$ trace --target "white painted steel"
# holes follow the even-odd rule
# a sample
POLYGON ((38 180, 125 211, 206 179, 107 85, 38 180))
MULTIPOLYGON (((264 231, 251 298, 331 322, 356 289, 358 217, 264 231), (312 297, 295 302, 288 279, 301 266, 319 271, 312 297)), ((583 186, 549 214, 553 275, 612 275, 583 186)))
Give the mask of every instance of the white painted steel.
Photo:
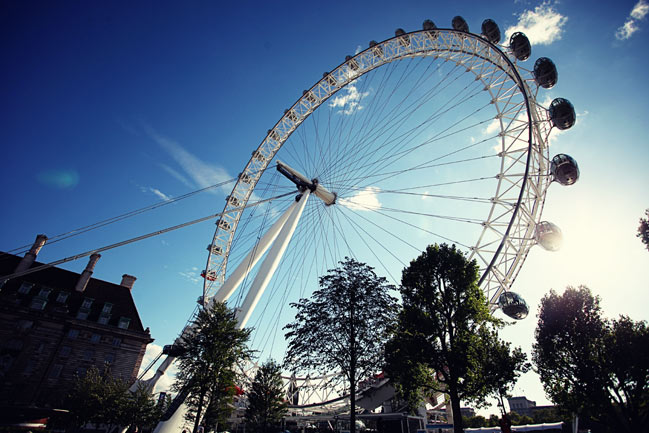
POLYGON ((308 189, 302 194, 297 207, 292 207, 292 211, 288 219, 282 228, 277 238, 260 268, 237 315, 239 328, 244 328, 260 298, 274 274, 281 259, 288 245, 303 212, 306 204, 310 195, 310 191, 308 189))

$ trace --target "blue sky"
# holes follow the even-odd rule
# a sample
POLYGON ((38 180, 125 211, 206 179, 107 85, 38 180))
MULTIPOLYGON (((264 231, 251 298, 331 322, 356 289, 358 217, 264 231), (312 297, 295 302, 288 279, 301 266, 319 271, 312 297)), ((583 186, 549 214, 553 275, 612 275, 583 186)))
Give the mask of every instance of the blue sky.
MULTIPOLYGON (((440 27, 449 27, 453 16, 462 15, 475 32, 485 18, 495 19, 502 31, 525 28, 533 43, 531 59, 521 66, 532 69, 534 59, 547 55, 558 65, 559 83, 539 100, 566 96, 579 113, 576 126, 554 138, 550 154, 566 152, 578 160, 583 178, 573 187, 551 186, 543 218, 558 223, 565 235, 564 248, 556 254, 533 248, 513 289, 525 296, 533 310, 550 287, 560 291, 567 285, 586 284, 601 297, 606 315, 627 314, 635 319, 648 320, 649 291, 642 272, 649 264, 649 255, 635 236, 638 219, 649 204, 649 149, 645 130, 649 109, 646 77, 649 22, 646 2, 462 2, 454 5, 425 2, 329 2, 325 7, 307 2, 242 2, 225 6, 212 2, 138 2, 89 3, 81 2, 12 2, 0 14, 0 43, 4 58, 1 88, 4 123, 0 131, 3 158, 2 181, 6 186, 0 231, 0 250, 10 250, 32 242, 38 232, 51 236, 237 176, 267 132, 300 95, 348 55, 394 35, 394 29, 418 30, 425 19, 431 19, 440 27)), ((118 283, 124 272, 138 277, 133 293, 143 321, 159 345, 169 344, 181 329, 203 289, 199 276, 207 258, 205 247, 211 240, 215 226, 209 222, 104 253, 93 276, 118 283)), ((87 234, 45 247, 38 260, 47 262, 220 211, 228 188, 220 188, 87 234)), ((533 315, 503 332, 506 337, 529 350, 536 321, 533 315)), ((547 402, 537 379, 530 372, 515 389, 541 404, 547 402)), ((64 267, 80 272, 87 262, 83 259, 64 267)))

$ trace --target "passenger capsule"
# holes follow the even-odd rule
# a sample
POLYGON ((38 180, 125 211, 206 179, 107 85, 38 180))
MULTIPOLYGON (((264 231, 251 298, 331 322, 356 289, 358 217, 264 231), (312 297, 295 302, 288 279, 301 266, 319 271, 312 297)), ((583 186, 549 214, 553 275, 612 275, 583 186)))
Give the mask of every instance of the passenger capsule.
POLYGON ((564 154, 558 154, 552 158, 550 169, 554 179, 562 185, 566 186, 574 184, 579 178, 579 169, 576 161, 568 155, 564 154))
POLYGON ((575 124, 576 118, 576 114, 573 105, 567 100, 563 98, 556 98, 551 102, 549 110, 550 118, 554 126, 561 130, 565 130, 571 128, 575 124))
POLYGON ((359 67, 357 62, 356 61, 351 55, 347 55, 345 58, 345 60, 348 64, 351 70, 352 69, 354 71, 358 70, 359 67))
POLYGON ((497 24, 491 19, 487 19, 483 21, 481 28, 483 36, 490 42, 494 44, 498 44, 501 39, 501 33, 499 28, 497 24))
POLYGON ((498 305, 506 315, 516 320, 521 320, 528 316, 529 308, 526 302, 519 294, 509 291, 511 292, 504 292, 499 296, 498 305))
POLYGON ((379 57, 379 58, 383 56, 383 50, 381 46, 374 40, 373 40, 369 42, 369 47, 372 48, 372 51, 375 57, 379 57))
POLYGON ((405 47, 409 46, 410 44, 410 39, 409 37, 403 29, 399 28, 395 30, 395 36, 397 36, 400 44, 405 47))
POLYGON ((549 251, 557 251, 560 249, 562 242, 562 233, 558 226, 548 221, 541 221, 536 225, 535 234, 535 240, 545 249, 549 251))
POLYGON ((452 20, 452 26, 454 30, 462 31, 465 32, 469 32, 469 27, 467 23, 463 17, 459 16, 455 16, 452 20))
POLYGON ((558 77, 558 73, 555 64, 548 57, 542 57, 536 60, 533 73, 537 84, 544 88, 548 89, 553 87, 557 83, 558 77))
POLYGON ((529 40, 525 34, 521 32, 516 32, 511 36, 510 41, 510 48, 517 60, 523 61, 527 60, 531 54, 531 46, 529 40))
POLYGON ((437 28, 433 21, 428 19, 424 21, 422 26, 424 31, 431 31, 436 29, 437 28))

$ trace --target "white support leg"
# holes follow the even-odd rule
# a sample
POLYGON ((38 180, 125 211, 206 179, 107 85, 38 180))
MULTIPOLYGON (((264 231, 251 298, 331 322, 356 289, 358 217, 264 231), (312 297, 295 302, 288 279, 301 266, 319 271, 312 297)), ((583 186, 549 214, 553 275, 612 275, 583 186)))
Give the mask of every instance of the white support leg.
POLYGON ((277 237, 289 217, 298 205, 298 202, 294 202, 263 236, 260 240, 255 248, 242 260, 238 266, 230 275, 212 299, 212 302, 226 302, 232 294, 237 288, 268 249, 277 237))
POLYGON ((290 241, 310 195, 310 191, 306 190, 297 204, 299 205, 293 210, 286 223, 282 228, 277 238, 267 256, 263 262, 250 288, 241 308, 237 313, 238 323, 239 329, 244 328, 251 314, 273 275, 290 241))

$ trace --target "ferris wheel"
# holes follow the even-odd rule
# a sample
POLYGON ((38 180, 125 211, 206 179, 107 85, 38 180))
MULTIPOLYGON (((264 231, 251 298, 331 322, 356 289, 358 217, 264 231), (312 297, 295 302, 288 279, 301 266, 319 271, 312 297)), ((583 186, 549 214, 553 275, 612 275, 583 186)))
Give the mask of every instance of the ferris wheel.
POLYGON ((522 32, 511 35, 508 46, 499 45, 502 36, 494 20, 483 21, 481 34, 471 33, 463 17, 454 17, 451 29, 440 29, 427 19, 422 30, 408 33, 398 28, 394 37, 379 43, 372 40, 368 47, 327 72, 288 109, 252 153, 227 201, 208 251, 203 301, 237 299, 247 321, 267 286, 279 305, 264 309, 281 307, 309 294, 318 278, 347 255, 366 262, 397 284, 401 269, 430 243, 455 243, 480 265, 480 284, 492 306, 510 289, 531 247, 537 243, 550 250, 558 249, 561 233, 555 225, 540 220, 546 193, 552 180, 568 186, 579 177, 576 162, 565 154, 550 160, 548 138, 552 128, 567 129, 575 123, 575 112, 569 101, 557 97, 547 109, 538 102, 539 92, 556 84, 558 75, 552 60, 540 57, 529 71, 520 64, 531 55, 530 41, 522 32), (292 190, 298 195, 262 208, 244 209, 249 202, 292 190), (257 264, 266 253, 265 266, 257 264))
POLYGON ((530 249, 537 244, 548 250, 557 250, 562 236, 559 228, 541 218, 546 195, 551 182, 572 185, 580 176, 576 161, 567 155, 549 156, 549 136, 553 128, 563 130, 572 127, 576 118, 573 106, 562 97, 543 104, 541 92, 556 85, 558 74, 553 61, 542 57, 527 69, 522 63, 531 56, 531 44, 523 33, 515 33, 501 45, 501 32, 494 20, 483 21, 480 34, 471 33, 464 18, 454 17, 451 28, 437 28, 431 20, 424 21, 422 30, 409 32, 397 28, 395 36, 381 42, 371 41, 368 48, 348 57, 302 93, 269 130, 240 173, 209 244, 202 304, 222 300, 239 309, 240 325, 254 327, 253 344, 262 357, 274 356, 284 345, 282 328, 292 317, 289 304, 307 296, 317 287, 318 279, 347 256, 366 263, 397 286, 401 270, 430 243, 452 243, 463 249, 470 260, 476 260, 480 269, 480 285, 494 310, 499 304, 505 313, 521 319, 526 313, 522 299, 510 290, 530 249), (248 205, 274 197, 284 197, 256 207, 248 205))

